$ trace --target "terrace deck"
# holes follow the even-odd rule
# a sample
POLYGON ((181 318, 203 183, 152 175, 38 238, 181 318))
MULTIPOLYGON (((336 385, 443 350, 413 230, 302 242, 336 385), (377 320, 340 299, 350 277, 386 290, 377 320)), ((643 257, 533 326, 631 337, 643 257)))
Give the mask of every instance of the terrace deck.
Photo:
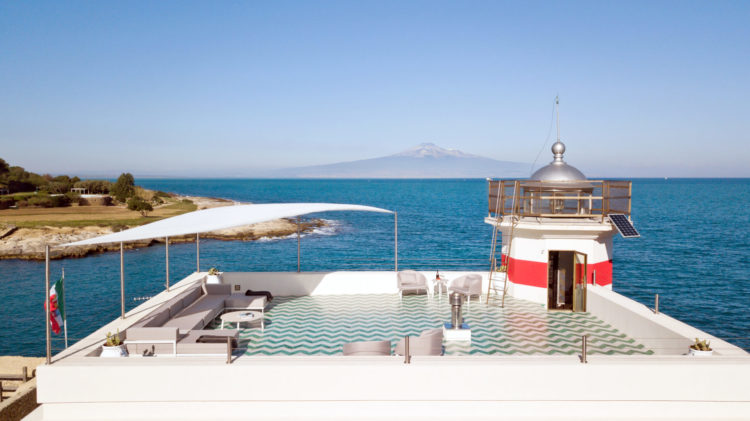
MULTIPOLYGON (((276 297, 266 311, 266 323, 264 333, 258 328, 242 328, 240 335, 240 353, 247 355, 340 355, 345 342, 390 339, 393 347, 404 335, 417 335, 423 330, 439 327, 450 318, 450 306, 446 296, 430 298, 425 295, 406 295, 402 302, 396 294, 371 294, 367 295, 326 295, 291 297, 276 297)), ((650 350, 589 313, 549 312, 542 305, 508 297, 505 308, 473 301, 469 306, 464 306, 464 319, 472 327, 472 343, 445 342, 445 355, 572 355, 580 352, 582 334, 588 335, 588 353, 613 355, 652 354, 650 350)), ((215 322, 213 327, 218 328, 219 324, 215 322)))

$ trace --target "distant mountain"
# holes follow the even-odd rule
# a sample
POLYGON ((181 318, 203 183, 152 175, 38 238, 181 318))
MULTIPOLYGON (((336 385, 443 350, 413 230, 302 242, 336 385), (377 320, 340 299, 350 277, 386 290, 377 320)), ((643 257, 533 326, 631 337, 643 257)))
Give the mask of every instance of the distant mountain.
POLYGON ((323 165, 289 168, 263 172, 262 176, 268 177, 293 178, 474 178, 497 177, 528 177, 530 164, 498 160, 465 153, 455 149, 445 149, 431 143, 424 143, 399 153, 383 157, 323 165))

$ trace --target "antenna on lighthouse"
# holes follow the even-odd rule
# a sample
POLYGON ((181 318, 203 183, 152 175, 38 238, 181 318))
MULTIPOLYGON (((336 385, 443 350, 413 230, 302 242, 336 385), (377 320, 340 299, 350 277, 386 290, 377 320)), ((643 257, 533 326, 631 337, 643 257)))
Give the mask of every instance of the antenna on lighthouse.
POLYGON ((555 100, 556 116, 557 136, 557 142, 560 142, 560 136, 559 117, 559 95, 557 95, 555 100))
MULTIPOLYGON (((548 132, 542 146, 536 156, 531 166, 529 173, 533 173, 537 162, 548 142, 552 130, 553 122, 555 118, 555 114, 557 111, 557 107, 559 103, 559 98, 557 95, 555 99, 555 103, 553 106, 553 113, 552 117, 549 122, 548 132)), ((559 111, 558 114, 558 122, 557 126, 558 130, 558 142, 559 140, 559 111)))

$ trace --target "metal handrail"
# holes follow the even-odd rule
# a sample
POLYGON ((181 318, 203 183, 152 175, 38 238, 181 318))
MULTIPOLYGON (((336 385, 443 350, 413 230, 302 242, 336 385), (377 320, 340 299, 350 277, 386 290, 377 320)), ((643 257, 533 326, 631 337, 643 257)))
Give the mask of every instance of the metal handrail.
POLYGON ((586 218, 599 217, 603 220, 606 215, 613 212, 629 215, 631 210, 632 182, 623 180, 546 181, 527 180, 488 180, 488 208, 490 216, 495 215, 506 215, 514 213, 510 190, 519 182, 521 190, 520 196, 516 196, 515 214, 521 217, 575 218, 586 218))

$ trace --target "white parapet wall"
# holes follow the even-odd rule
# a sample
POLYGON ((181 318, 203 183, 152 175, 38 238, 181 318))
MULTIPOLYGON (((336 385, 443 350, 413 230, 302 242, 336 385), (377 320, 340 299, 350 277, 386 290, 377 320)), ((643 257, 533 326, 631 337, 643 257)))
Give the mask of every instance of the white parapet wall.
POLYGON ((689 345, 694 343, 695 338, 710 340, 712 349, 716 355, 748 355, 745 351, 740 348, 669 316, 663 313, 656 313, 642 304, 617 293, 608 288, 590 285, 587 289, 587 311, 601 320, 613 326, 631 338, 642 344, 657 354, 687 354, 689 345))
MULTIPOLYGON (((394 294, 398 293, 396 272, 371 271, 338 271, 334 272, 226 272, 222 274, 222 282, 231 285, 234 292, 243 292, 249 289, 268 291, 277 296, 331 295, 352 294, 394 294)), ((487 272, 452 271, 441 272, 441 276, 450 280, 466 274, 478 274, 482 276, 483 282, 483 293, 487 287, 487 272)), ((429 271, 419 271, 429 279, 435 278, 435 272, 429 271)))
POLYGON ((398 357, 265 357, 241 358, 231 365, 217 358, 192 359, 152 358, 106 360, 90 359, 86 362, 64 362, 39 368, 39 402, 43 403, 43 420, 125 420, 358 419, 404 419, 415 420, 468 419, 545 419, 568 420, 593 419, 745 419, 750 412, 750 359, 737 357, 722 360, 654 356, 626 357, 590 356, 588 364, 580 363, 577 355, 536 357, 413 357, 410 365, 398 357))

